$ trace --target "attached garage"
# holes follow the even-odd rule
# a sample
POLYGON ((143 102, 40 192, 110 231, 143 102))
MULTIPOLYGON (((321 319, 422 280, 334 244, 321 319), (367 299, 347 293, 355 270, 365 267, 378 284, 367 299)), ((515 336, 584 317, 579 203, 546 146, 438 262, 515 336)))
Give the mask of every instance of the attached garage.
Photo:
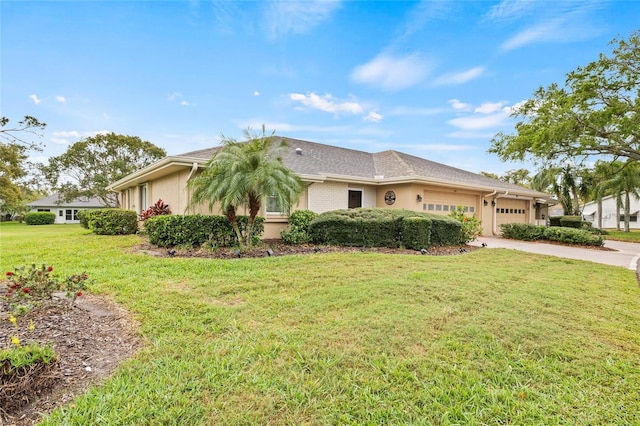
POLYGON ((423 198, 423 211, 436 214, 448 215, 459 206, 464 208, 468 212, 472 214, 476 213, 478 203, 477 201, 478 195, 453 192, 424 191, 423 198))
POLYGON ((528 223, 530 202, 526 200, 521 200, 505 198, 498 198, 496 201, 495 214, 496 212, 496 224, 498 227, 502 224, 509 223, 528 223))

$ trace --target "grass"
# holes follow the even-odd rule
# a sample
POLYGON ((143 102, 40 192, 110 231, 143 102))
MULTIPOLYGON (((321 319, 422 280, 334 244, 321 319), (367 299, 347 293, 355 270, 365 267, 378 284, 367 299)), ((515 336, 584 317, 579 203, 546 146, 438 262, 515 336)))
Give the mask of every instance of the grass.
POLYGON ((140 240, 137 236, 113 237, 93 235, 75 225, 21 226, 1 224, 0 229, 0 267, 7 271, 17 265, 46 262, 64 276, 86 270, 95 281, 91 291, 112 297, 136 315, 146 347, 119 368, 113 376, 69 405, 55 411, 43 424, 169 425, 248 424, 326 425, 347 424, 483 425, 488 424, 640 424, 640 407, 638 358, 640 354, 640 291, 634 272, 621 268, 498 249, 478 250, 463 256, 441 257, 355 253, 226 260, 155 258, 129 251, 140 240))
POLYGON ((630 230, 630 232, 616 231, 617 230, 607 229, 608 234, 605 237, 606 239, 619 241, 632 242, 640 242, 640 230, 630 230))

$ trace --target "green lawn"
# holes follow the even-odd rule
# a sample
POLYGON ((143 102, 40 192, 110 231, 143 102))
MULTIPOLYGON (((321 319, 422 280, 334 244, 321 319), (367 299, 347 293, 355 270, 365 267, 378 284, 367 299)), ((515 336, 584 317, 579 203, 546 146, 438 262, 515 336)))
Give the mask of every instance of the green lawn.
POLYGON ((167 258, 159 259, 126 251, 140 240, 138 236, 114 237, 93 235, 75 225, 30 226, 1 224, 0 229, 0 268, 7 271, 17 265, 47 262, 63 275, 86 270, 95 281, 92 291, 112 297, 136 315, 146 347, 119 368, 110 379, 43 421, 47 425, 206 425, 273 424, 302 425, 368 424, 465 425, 640 424, 640 289, 632 270, 498 249, 483 249, 462 256, 444 257, 359 253, 221 260, 167 258))
POLYGON ((607 239, 619 241, 634 242, 640 242, 640 230, 630 230, 630 232, 626 232, 613 230, 610 229, 606 231, 609 233, 604 237, 607 239))

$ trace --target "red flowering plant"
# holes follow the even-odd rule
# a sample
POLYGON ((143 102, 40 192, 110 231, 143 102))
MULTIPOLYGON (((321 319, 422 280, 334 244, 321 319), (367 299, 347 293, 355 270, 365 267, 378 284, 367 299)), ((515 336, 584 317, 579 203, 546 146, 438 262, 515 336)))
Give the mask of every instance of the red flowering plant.
POLYGON ((16 267, 14 271, 10 271, 6 272, 4 281, 5 287, 4 293, 0 293, 16 311, 27 311, 33 307, 47 300, 52 300, 54 292, 63 291, 67 291, 67 298, 71 300, 70 307, 78 296, 81 296, 83 291, 86 290, 86 282, 88 277, 85 273, 81 274, 73 275, 67 278, 64 284, 53 276, 53 267, 44 264, 39 267, 32 263, 29 268, 22 266, 16 267))
POLYGON ((478 236, 481 236, 483 230, 481 226, 481 223, 478 219, 475 214, 469 216, 465 208, 459 206, 448 215, 457 220, 461 223, 462 228, 461 243, 467 243, 476 240, 478 236))
POLYGON ((139 214, 139 220, 144 221, 151 217, 162 215, 170 215, 171 211, 168 204, 164 203, 163 199, 159 199, 155 204, 151 206, 147 209, 139 214))

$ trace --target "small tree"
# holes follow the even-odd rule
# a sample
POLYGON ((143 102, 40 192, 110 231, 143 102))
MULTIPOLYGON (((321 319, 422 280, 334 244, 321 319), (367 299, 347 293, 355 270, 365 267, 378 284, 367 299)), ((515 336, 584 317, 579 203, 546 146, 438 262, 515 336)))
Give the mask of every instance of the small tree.
POLYGON ((289 211, 291 207, 299 198, 303 190, 302 180, 282 163, 282 157, 289 148, 285 141, 275 142, 273 133, 267 136, 263 125, 261 134, 253 134, 251 127, 244 131, 247 142, 240 143, 233 139, 222 136, 222 148, 218 150, 207 164, 203 173, 189 182, 189 186, 193 191, 190 206, 206 203, 211 211, 216 204, 230 221, 238 239, 240 246, 252 244, 255 220, 266 197, 273 197, 282 211, 289 211), (243 235, 238 225, 236 214, 240 207, 248 208, 249 217, 245 235, 243 235))

